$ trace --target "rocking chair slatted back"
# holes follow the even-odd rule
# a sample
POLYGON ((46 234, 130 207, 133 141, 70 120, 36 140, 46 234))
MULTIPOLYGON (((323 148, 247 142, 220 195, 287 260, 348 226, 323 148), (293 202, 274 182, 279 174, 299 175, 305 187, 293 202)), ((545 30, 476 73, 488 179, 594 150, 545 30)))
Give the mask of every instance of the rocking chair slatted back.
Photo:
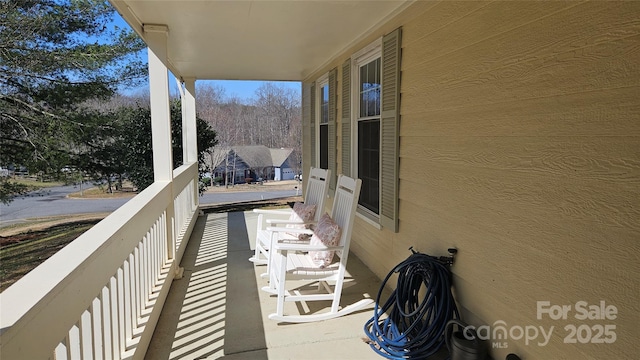
POLYGON ((342 230, 339 246, 344 248, 335 252, 341 259, 342 257, 343 251, 348 251, 349 248, 353 224, 359 196, 361 181, 344 176, 341 175, 337 187, 331 213, 332 219, 340 226, 342 230))
MULTIPOLYGON (((257 221, 256 242, 254 254, 249 260, 257 265, 269 265, 269 250, 272 239, 272 233, 266 230, 268 225, 268 221, 281 220, 287 219, 292 213, 293 209, 254 209, 254 212, 259 214, 257 221)), ((303 203, 307 205, 316 205, 316 209, 313 220, 317 222, 324 211, 325 203, 328 193, 331 171, 319 168, 311 168, 309 174, 303 203)), ((293 240, 292 236, 281 233, 283 239, 293 240)), ((268 277, 268 271, 261 276, 268 277)))
POLYGON ((330 170, 328 170, 317 168, 311 168, 306 191, 304 198, 304 204, 316 204, 315 220, 317 221, 320 217, 324 209, 324 206, 329 186, 329 182, 330 170))

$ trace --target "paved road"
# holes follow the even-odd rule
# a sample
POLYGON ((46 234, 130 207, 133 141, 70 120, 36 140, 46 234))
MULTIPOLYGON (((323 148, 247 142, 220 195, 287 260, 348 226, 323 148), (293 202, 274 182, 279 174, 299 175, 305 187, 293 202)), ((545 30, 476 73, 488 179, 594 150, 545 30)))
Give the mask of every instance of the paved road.
POLYGON ((205 193, 200 198, 200 205, 240 202, 273 199, 295 196, 297 195, 295 190, 267 190, 269 191, 253 192, 225 192, 205 193))
MULTIPOLYGON (((88 213, 112 212, 127 202, 130 198, 106 199, 87 199, 67 198, 68 193, 79 192, 79 188, 72 186, 65 186, 40 190, 15 199, 8 205, 0 204, 0 227, 22 222, 30 218, 88 213)), ((249 192, 223 192, 205 193, 200 198, 200 204, 211 204, 239 202, 287 197, 296 195, 296 190, 275 190, 273 191, 249 192)))
POLYGON ((128 198, 113 199, 74 199, 65 197, 69 194, 80 190, 74 186, 64 186, 44 189, 16 198, 9 205, 0 204, 0 226, 4 226, 9 224, 22 222, 29 218, 84 213, 110 212, 116 209, 128 201, 128 198))

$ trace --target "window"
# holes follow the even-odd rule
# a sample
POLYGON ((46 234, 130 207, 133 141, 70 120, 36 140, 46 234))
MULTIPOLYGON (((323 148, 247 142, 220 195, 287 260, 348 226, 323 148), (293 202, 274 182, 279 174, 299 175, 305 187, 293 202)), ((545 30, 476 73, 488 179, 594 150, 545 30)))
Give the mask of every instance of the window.
POLYGON ((356 59, 354 73, 357 77, 354 82, 357 87, 356 115, 355 126, 356 135, 355 148, 357 177, 361 179, 362 183, 359 205, 367 212, 377 216, 380 209, 380 126, 381 102, 380 48, 378 46, 364 56, 356 59))
POLYGON ((359 95, 360 105, 360 118, 363 118, 380 115, 380 92, 381 88, 380 83, 380 58, 379 58, 364 65, 360 66, 359 86, 360 97, 359 95))
POLYGON ((329 148, 328 144, 329 132, 329 88, 328 79, 324 79, 324 81, 319 84, 319 88, 317 92, 319 97, 318 101, 319 107, 319 127, 318 132, 319 136, 318 141, 319 167, 323 169, 328 169, 329 163, 329 148))
POLYGON ((327 73, 313 81, 303 83, 302 95, 303 105, 303 124, 308 124, 308 132, 303 132, 303 136, 309 136, 309 145, 308 149, 310 154, 310 167, 316 167, 331 170, 331 175, 329 181, 329 193, 331 194, 335 188, 337 176, 336 173, 337 161, 336 162, 337 150, 336 142, 337 138, 336 129, 337 105, 337 68, 333 68, 327 73))
POLYGON ((397 233, 399 226, 398 205, 399 133, 401 38, 401 28, 398 28, 356 53, 342 65, 342 94, 351 93, 351 96, 342 96, 342 168, 344 173, 362 179, 362 184, 359 202, 358 213, 370 222, 397 233))
POLYGON ((327 137, 328 167, 332 172, 329 189, 335 189, 335 174, 340 173, 363 180, 357 214, 375 226, 394 232, 399 230, 399 148, 401 57, 401 28, 397 28, 351 56, 342 63, 339 83, 337 66, 320 79, 304 81, 302 90, 304 135, 309 141, 305 148, 310 154, 308 162, 310 166, 319 166, 320 158, 320 121, 321 114, 322 84, 328 83, 328 133, 327 137), (340 87, 340 121, 338 130, 338 87, 340 87), (338 149, 341 156, 338 164, 338 149))
POLYGON ((378 215, 379 205, 379 175, 380 163, 379 159, 380 155, 380 123, 379 119, 366 119, 358 122, 358 175, 362 182, 360 198, 360 205, 378 215))

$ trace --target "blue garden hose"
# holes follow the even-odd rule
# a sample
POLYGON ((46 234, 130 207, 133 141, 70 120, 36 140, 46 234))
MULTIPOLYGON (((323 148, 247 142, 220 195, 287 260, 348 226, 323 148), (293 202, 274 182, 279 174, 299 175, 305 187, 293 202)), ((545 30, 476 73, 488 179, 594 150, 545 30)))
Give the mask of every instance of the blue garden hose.
POLYGON ((399 264, 386 276, 379 290, 374 308, 374 316, 365 323, 364 330, 369 339, 368 343, 375 352, 388 359, 424 359, 436 353, 445 345, 444 333, 448 320, 459 319, 459 314, 451 290, 451 274, 449 268, 453 260, 448 261, 412 250, 413 254, 399 264), (398 273, 397 286, 383 306, 379 307, 383 290, 393 273, 398 273), (423 285, 426 289, 423 298, 419 300, 419 293, 423 285), (383 317, 386 312, 389 317, 383 317))

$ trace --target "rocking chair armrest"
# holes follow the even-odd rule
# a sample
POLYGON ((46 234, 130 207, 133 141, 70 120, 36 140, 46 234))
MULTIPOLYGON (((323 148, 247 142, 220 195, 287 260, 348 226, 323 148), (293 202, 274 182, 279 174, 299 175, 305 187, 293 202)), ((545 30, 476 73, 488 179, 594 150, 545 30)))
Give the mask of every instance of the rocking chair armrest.
POLYGON ((262 214, 283 215, 287 215, 291 213, 292 209, 288 208, 289 209, 253 209, 254 214, 255 213, 262 214))
POLYGON ((305 252, 312 251, 338 251, 344 249, 344 246, 328 246, 320 244, 316 245, 312 245, 308 243, 285 243, 277 242, 279 243, 273 244, 274 250, 297 251, 301 251, 305 252))
POLYGON ((313 235, 314 231, 310 229, 296 228, 279 227, 267 226, 266 230, 274 232, 285 232, 289 233, 306 234, 313 235))
POLYGON ((268 219, 267 218, 266 223, 270 225, 277 224, 283 224, 308 225, 313 225, 317 224, 317 221, 310 221, 294 220, 282 219, 284 220, 274 219, 268 219))

